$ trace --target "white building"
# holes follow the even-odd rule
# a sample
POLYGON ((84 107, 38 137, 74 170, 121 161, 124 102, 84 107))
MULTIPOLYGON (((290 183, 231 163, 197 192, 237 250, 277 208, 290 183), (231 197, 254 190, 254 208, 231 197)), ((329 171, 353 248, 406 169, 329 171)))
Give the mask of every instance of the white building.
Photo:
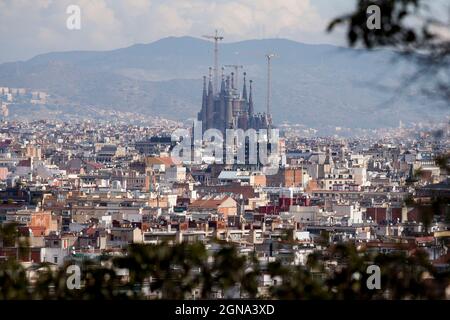
POLYGON ((336 216, 344 218, 344 217, 348 218, 350 224, 353 224, 362 223, 362 212, 359 206, 353 205, 333 205, 333 212, 334 210, 336 216))
POLYGON ((165 169, 165 178, 166 182, 182 182, 186 180, 186 168, 181 166, 180 166, 173 165, 165 169))

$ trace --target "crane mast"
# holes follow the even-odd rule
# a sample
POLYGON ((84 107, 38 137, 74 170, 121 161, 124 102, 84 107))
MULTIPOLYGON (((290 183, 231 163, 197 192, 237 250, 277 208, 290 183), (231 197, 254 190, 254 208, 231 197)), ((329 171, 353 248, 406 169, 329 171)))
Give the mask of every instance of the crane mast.
POLYGON ((271 120, 270 118, 270 114, 271 94, 271 60, 274 56, 275 58, 275 54, 271 53, 267 54, 266 53, 267 63, 267 91, 266 104, 267 112, 266 116, 268 121, 268 128, 270 129, 271 120))
POLYGON ((215 30, 215 35, 205 35, 202 37, 209 39, 213 39, 214 41, 214 76, 213 89, 214 93, 218 93, 219 81, 219 77, 218 72, 219 74, 218 66, 219 54, 218 45, 219 41, 223 40, 223 36, 219 36, 218 31, 219 30, 215 30))

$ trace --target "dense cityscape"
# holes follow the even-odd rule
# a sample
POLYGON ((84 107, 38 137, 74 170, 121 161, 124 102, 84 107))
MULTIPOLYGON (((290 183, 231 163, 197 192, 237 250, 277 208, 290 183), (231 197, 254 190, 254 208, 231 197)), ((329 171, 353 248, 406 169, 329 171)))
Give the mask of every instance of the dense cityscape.
MULTIPOLYGON (((300 305, 286 304, 284 300, 306 300, 324 317, 340 308, 350 317, 361 313, 352 307, 318 307, 314 301, 357 300, 450 300, 450 139, 449 34, 445 24, 431 18, 420 24, 421 1, 356 1, 356 8, 344 16, 335 16, 334 9, 351 10, 340 2, 333 8, 321 1, 289 1, 279 6, 263 0, 256 5, 248 1, 214 1, 211 7, 199 1, 130 1, 130 6, 102 0, 76 4, 42 1, 35 10, 36 21, 48 16, 50 21, 26 46, 12 40, 0 59, 0 300, 38 300, 42 302, 87 299, 102 317, 126 317, 139 308, 150 314, 161 312, 172 319, 226 316, 267 315, 280 318, 303 310, 300 305), (339 24, 347 29, 347 49, 309 29, 318 22, 330 33, 339 24), (98 300, 141 300, 142 305, 99 305, 98 300), (215 32, 200 36, 197 31, 211 28, 212 21, 224 24, 231 32, 214 26, 215 32), (157 23, 149 39, 144 31, 154 19, 157 23), (29 45, 30 57, 18 52, 29 45), (412 27, 404 23, 404 17, 413 18, 412 27), (304 37, 316 40, 303 44, 304 37)), ((9 21, 25 8, 10 2, 0 5, 0 20, 9 21)), ((414 313, 411 305, 396 311, 414 313)), ((385 313, 381 304, 367 306, 385 313)))
MULTIPOLYGON (((279 278, 271 276, 268 266, 277 261, 288 267, 308 267, 308 259, 318 253, 325 254, 340 244, 355 246, 358 252, 373 254, 401 254, 411 256, 420 251, 425 253, 427 260, 439 274, 449 273, 448 239, 450 235, 447 204, 450 193, 448 173, 449 128, 447 122, 426 130, 415 127, 390 129, 383 138, 302 137, 298 126, 281 125, 277 151, 279 162, 276 174, 265 174, 261 164, 213 162, 206 154, 200 163, 190 162, 176 163, 170 153, 180 141, 170 136, 178 128, 192 129, 172 120, 154 119, 148 126, 109 121, 86 121, 67 122, 56 120, 24 121, 8 121, 6 117, 1 124, 0 153, 0 220, 5 231, 8 224, 17 226, 18 237, 27 239, 28 254, 22 255, 21 241, 9 242, 3 237, 0 252, 2 259, 17 257, 26 270, 30 283, 37 280, 39 267, 43 263, 54 269, 63 268, 74 261, 83 262, 128 255, 128 248, 136 244, 174 246, 184 244, 203 243, 207 252, 215 253, 222 244, 233 245, 238 256, 255 256, 262 271, 256 278, 258 296, 265 296, 279 278)), ((233 284, 234 290, 213 289, 211 297, 246 297, 245 293, 233 284)), ((346 263, 331 255, 320 274, 335 272, 346 263)), ((165 297, 161 290, 146 290, 143 298, 165 297)), ((233 89, 234 98, 244 102, 244 108, 249 105, 247 96, 233 89)), ((182 298, 194 298, 199 287, 194 287, 182 298)), ((440 296, 448 298, 448 288, 442 287, 440 296)), ((119 276, 123 279, 130 278, 125 268, 119 276)), ((240 114, 242 109, 230 109, 230 114, 240 114)), ((230 128, 239 123, 232 120, 227 122, 230 128)), ((210 123, 224 121, 217 118, 210 123)))

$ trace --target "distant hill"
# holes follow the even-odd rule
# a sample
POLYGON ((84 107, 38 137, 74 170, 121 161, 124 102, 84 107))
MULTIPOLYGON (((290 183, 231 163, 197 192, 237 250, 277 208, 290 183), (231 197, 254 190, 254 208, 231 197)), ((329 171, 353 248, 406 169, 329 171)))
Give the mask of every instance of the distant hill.
MULTIPOLYGON (((426 99, 422 99, 416 87, 409 87, 392 99, 403 85, 400 80, 403 74, 412 68, 405 63, 393 63, 396 54, 386 51, 369 52, 326 45, 310 45, 283 39, 264 39, 220 44, 220 64, 244 64, 249 79, 254 79, 254 92, 257 111, 264 111, 266 80, 266 63, 264 53, 273 52, 278 56, 273 60, 273 108, 274 120, 278 123, 286 121, 314 126, 374 127, 397 126, 400 119, 404 122, 442 118, 443 109, 433 108, 426 99)), ((132 111, 174 119, 185 119, 195 116, 200 107, 201 101, 202 76, 206 74, 212 62, 212 44, 205 40, 189 37, 170 37, 148 44, 138 44, 125 48, 104 52, 84 51, 62 52, 39 55, 25 62, 4 63, 0 65, 0 86, 23 87, 49 92, 57 103, 73 102, 85 106, 94 106, 119 110, 132 111)))

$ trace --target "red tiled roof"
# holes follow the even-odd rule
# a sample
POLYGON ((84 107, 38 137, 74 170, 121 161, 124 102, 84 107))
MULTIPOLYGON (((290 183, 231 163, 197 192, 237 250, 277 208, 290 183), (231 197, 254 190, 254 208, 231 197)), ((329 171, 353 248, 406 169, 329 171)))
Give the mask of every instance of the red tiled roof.
POLYGON ((29 159, 25 160, 20 160, 18 164, 18 166, 29 167, 31 167, 31 160, 29 159))
POLYGON ((85 234, 90 235, 94 235, 96 231, 96 229, 92 227, 90 227, 85 230, 85 234))
POLYGON ((433 236, 429 236, 427 237, 416 237, 415 239, 416 243, 421 243, 432 242, 434 241, 434 237, 433 236))
POLYGON ((369 242, 365 244, 367 248, 384 248, 389 249, 387 248, 394 249, 406 249, 410 250, 415 248, 416 247, 414 244, 404 243, 384 242, 369 242))
POLYGON ((170 166, 175 164, 173 161, 171 157, 151 157, 147 158, 147 163, 150 164, 163 164, 167 166, 170 166))
POLYGON ((93 162, 86 162, 87 165, 91 166, 95 169, 100 169, 104 167, 101 163, 93 162))
POLYGON ((42 226, 30 226, 29 228, 31 231, 34 237, 35 236, 40 236, 45 235, 45 232, 46 228, 42 226))
POLYGON ((226 197, 219 199, 202 199, 193 201, 189 206, 189 208, 217 209, 223 202, 229 198, 227 195, 226 197))

